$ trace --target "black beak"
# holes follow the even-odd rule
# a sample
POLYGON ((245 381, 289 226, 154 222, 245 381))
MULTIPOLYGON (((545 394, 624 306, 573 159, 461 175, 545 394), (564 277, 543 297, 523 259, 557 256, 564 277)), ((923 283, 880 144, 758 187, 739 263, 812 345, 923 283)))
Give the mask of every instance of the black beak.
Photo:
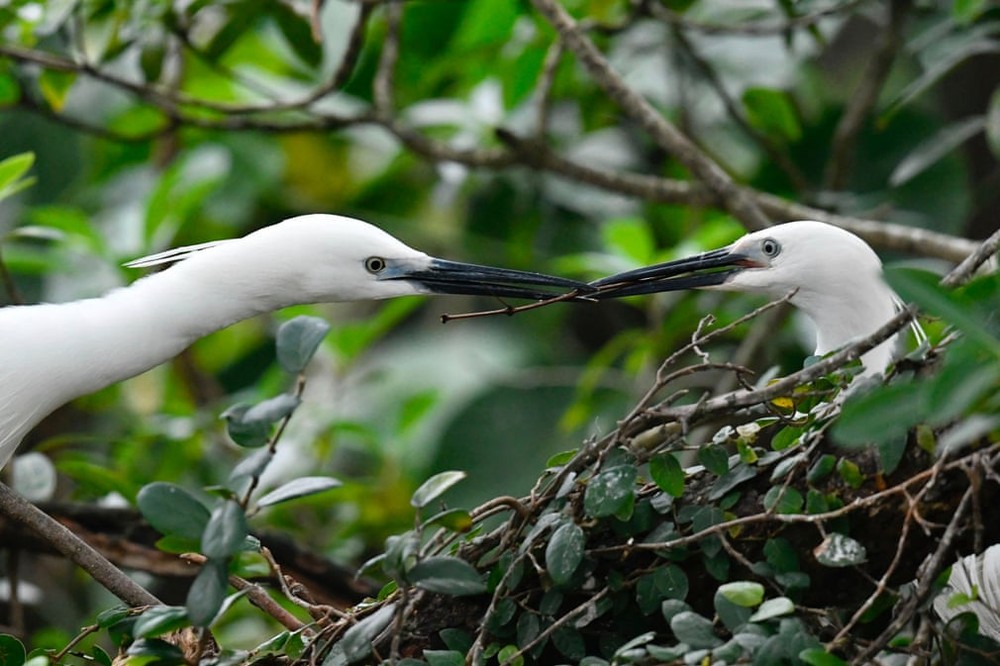
POLYGON ((419 282, 432 293, 476 295, 544 300, 575 291, 584 296, 596 292, 595 288, 583 282, 538 273, 456 262, 434 258, 428 267, 395 275, 387 279, 405 279, 419 282))
POLYGON ((732 276, 746 268, 759 267, 748 255, 732 252, 728 247, 716 250, 686 258, 620 273, 591 282, 590 285, 597 288, 597 293, 590 294, 589 298, 600 299, 681 290, 722 284, 732 276))

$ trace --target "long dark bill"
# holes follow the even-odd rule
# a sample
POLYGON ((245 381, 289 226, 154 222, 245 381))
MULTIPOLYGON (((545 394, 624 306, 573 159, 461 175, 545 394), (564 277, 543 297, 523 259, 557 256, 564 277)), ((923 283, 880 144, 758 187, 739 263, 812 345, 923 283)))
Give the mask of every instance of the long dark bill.
POLYGON ((722 284, 730 277, 752 264, 746 255, 735 253, 726 248, 716 250, 685 258, 616 274, 591 282, 590 285, 597 288, 597 293, 588 294, 588 298, 601 299, 688 289, 722 284))
POLYGON ((545 274, 464 263, 434 258, 428 268, 410 272, 398 277, 420 282, 434 293, 478 295, 544 300, 555 297, 570 291, 577 291, 582 295, 593 293, 596 289, 586 283, 545 274))

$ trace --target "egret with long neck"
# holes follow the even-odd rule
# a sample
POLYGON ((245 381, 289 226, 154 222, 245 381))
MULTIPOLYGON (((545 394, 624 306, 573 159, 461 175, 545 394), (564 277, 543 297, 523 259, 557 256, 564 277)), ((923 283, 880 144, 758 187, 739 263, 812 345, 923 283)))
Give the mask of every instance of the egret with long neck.
MULTIPOLYGON (((602 292, 595 297, 601 298, 698 288, 757 293, 777 298, 794 291, 790 302, 811 319, 816 329, 815 355, 824 355, 871 334, 891 319, 900 309, 899 299, 882 278, 882 264, 875 252, 859 237, 838 227, 817 221, 795 221, 748 234, 726 247, 690 257, 613 275, 591 283, 602 292)), ((891 361, 897 341, 894 336, 861 356, 865 375, 881 373, 891 361)))
POLYGON ((177 355, 195 340, 249 317, 297 304, 378 299, 417 294, 465 294, 537 299, 554 296, 553 289, 590 291, 585 284, 541 274, 445 261, 411 248, 384 231, 354 218, 317 214, 291 218, 238 239, 218 241, 164 252, 128 264, 137 267, 178 262, 175 266, 100 297, 61 304, 0 307, 0 467, 9 460, 21 440, 42 418, 68 401, 143 372, 177 355))

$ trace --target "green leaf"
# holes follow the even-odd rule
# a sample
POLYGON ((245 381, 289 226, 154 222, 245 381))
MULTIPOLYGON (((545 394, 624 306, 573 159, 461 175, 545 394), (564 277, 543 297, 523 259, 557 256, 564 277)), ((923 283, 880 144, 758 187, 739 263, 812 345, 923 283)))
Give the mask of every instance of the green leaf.
POLYGON ((319 317, 299 316, 282 324, 277 333, 276 345, 278 361, 284 370, 292 374, 297 374, 303 371, 319 347, 323 339, 330 332, 330 325, 319 317))
POLYGON ((133 636, 137 638, 148 638, 158 636, 189 625, 187 608, 175 606, 155 606, 148 609, 136 618, 132 632, 133 636))
POLYGON ((742 100, 747 113, 747 119, 750 125, 770 136, 794 142, 801 138, 802 131, 795 109, 786 92, 779 90, 755 87, 747 88, 743 95, 742 100))
POLYGON ((808 648, 799 653, 798 658, 802 661, 810 666, 847 666, 847 662, 835 655, 829 653, 822 648, 808 648))
POLYGON ((844 567, 857 565, 866 561, 866 550, 863 544, 845 535, 835 532, 830 532, 821 544, 814 549, 814 555, 819 563, 828 567, 844 567))
POLYGON ((226 562, 221 560, 208 559, 202 567, 191 586, 186 601, 186 608, 190 622, 193 626, 207 627, 215 618, 222 606, 225 599, 228 582, 228 570, 226 562))
POLYGON ((38 85, 43 97, 53 111, 58 112, 62 111, 70 90, 77 79, 76 73, 59 71, 51 69, 45 69, 38 78, 38 85))
POLYGON ((24 176, 34 163, 35 158, 34 153, 26 152, 12 156, 0 161, 0 192, 4 192, 24 176))
POLYGON ((654 456, 649 463, 650 475, 659 488, 673 497, 681 497, 684 491, 685 473, 676 457, 671 454, 667 453, 654 456))
POLYGON ((583 638, 578 631, 571 626, 562 625, 552 633, 551 638, 553 644, 558 651, 567 658, 575 662, 581 660, 586 654, 586 647, 583 638))
POLYGON ((726 474, 729 470, 728 454, 723 446, 719 445, 709 444, 699 448, 697 455, 698 461, 709 471, 719 476, 726 474))
POLYGON ((127 606, 115 606, 99 613, 96 620, 97 625, 102 629, 106 629, 129 617, 131 612, 127 606))
POLYGON ((585 536, 583 530, 573 522, 566 522, 555 531, 546 547, 545 557, 546 567, 553 582, 557 586, 562 586, 569 582, 582 560, 585 543, 585 536))
POLYGON ((926 384, 908 378, 889 385, 877 387, 865 393, 853 395, 845 402, 840 417, 834 425, 832 431, 833 437, 838 444, 850 447, 862 446, 890 440, 905 436, 909 429, 922 419, 925 409, 926 384))
POLYGON ((837 471, 842 480, 852 488, 859 488, 864 482, 865 478, 857 464, 845 458, 841 458, 837 464, 837 471))
POLYGON ((269 442, 270 432, 270 422, 253 420, 245 421, 244 416, 252 406, 240 403, 230 407, 221 414, 221 418, 226 419, 227 433, 232 441, 237 445, 248 448, 257 448, 265 446, 269 442))
POLYGON ((471 514, 466 509, 447 509, 436 514, 428 518, 424 521, 424 525, 437 525, 455 532, 464 533, 470 531, 474 523, 471 514))
POLYGON ((323 662, 321 666, 342 666, 360 661, 370 654, 373 646, 372 642, 392 621, 396 608, 396 604, 388 604, 366 617, 346 631, 342 639, 335 644, 323 662))
POLYGON ((541 630, 539 616, 532 612, 524 612, 519 619, 517 623, 516 630, 517 639, 516 643, 520 648, 524 648, 537 638, 541 630))
POLYGON ((268 10, 278 26, 287 43, 293 50, 298 58, 311 67, 316 67, 322 62, 323 54, 322 45, 314 38, 309 17, 301 15, 293 9, 291 5, 281 2, 267 3, 268 10))
POLYGON ((885 268, 885 278, 888 283, 904 300, 914 302, 923 310, 940 317, 960 330, 996 357, 1000 358, 1000 342, 989 330, 983 321, 974 314, 975 310, 964 305, 952 294, 938 284, 938 277, 932 273, 916 269, 899 267, 885 268))
POLYGON ((718 590, 726 599, 739 606, 746 607, 753 607, 759 605, 763 600, 765 591, 763 586, 759 583, 748 581, 737 581, 721 585, 718 590))
POLYGON ((778 514, 792 514, 801 513, 804 503, 804 499, 800 492, 794 488, 788 487, 773 486, 768 490, 763 499, 763 507, 768 510, 773 510, 778 514))
POLYGON ((174 484, 163 482, 155 482, 142 487, 137 496, 137 504, 141 513, 152 526, 164 535, 174 535, 191 539, 200 540, 209 521, 210 512, 196 497, 183 488, 174 484))
POLYGON ((757 611, 750 618, 749 622, 761 622, 770 619, 790 614, 794 612, 794 605, 792 601, 785 597, 778 597, 764 602, 757 611))
POLYGON ((430 591, 455 596, 464 596, 478 594, 486 591, 487 587, 482 576, 471 564, 457 557, 445 556, 437 556, 421 560, 407 572, 407 579, 412 583, 417 586, 430 591))
POLYGON ((656 244, 648 222, 642 219, 634 218, 612 220, 601 227, 603 240, 606 246, 617 254, 628 259, 636 265, 644 265, 653 263, 656 244))
POLYGON ((7 108, 15 105, 21 100, 21 88, 16 78, 5 72, 0 72, 0 108, 7 108))
POLYGON ((126 651, 126 655, 148 659, 152 662, 167 664, 186 664, 184 655, 178 647, 161 639, 154 638, 137 640, 130 644, 126 651))
POLYGON ((7 634, 0 634, 0 666, 23 666, 26 660, 26 651, 22 643, 14 636, 7 634))
POLYGON ((714 634, 713 625, 711 621, 692 611, 682 611, 673 616, 670 620, 671 629, 678 640, 687 644, 696 649, 712 648, 722 644, 722 640, 714 634))
POLYGON ((981 116, 969 117, 943 128, 933 136, 919 144, 916 148, 900 161, 889 177, 890 186, 898 187, 908 182, 919 175, 974 136, 983 131, 985 126, 985 119, 981 116))
POLYGON ((257 501, 258 507, 265 507, 324 492, 328 490, 342 486, 340 481, 331 477, 303 477, 293 480, 266 494, 257 501))
POLYGON ((426 480, 414 493, 410 501, 411 506, 419 509, 425 507, 467 476, 466 472, 462 471, 446 471, 437 474, 426 480))
POLYGON ((729 631, 734 633, 741 627, 747 623, 753 612, 750 608, 735 604, 724 596, 719 589, 714 595, 713 602, 716 614, 723 624, 729 631))
POLYGON ((578 449, 571 449, 569 450, 560 452, 553 455, 548 459, 545 465, 546 469, 558 468, 564 466, 574 458, 578 452, 578 449))
POLYGON ((425 649, 423 652, 424 658, 429 666, 464 666, 465 662, 465 655, 461 652, 450 650, 433 650, 425 649))
POLYGON ((201 541, 203 554, 210 559, 226 559, 241 550, 249 531, 244 510, 237 502, 228 499, 214 510, 208 523, 205 528, 201 541))
POLYGON ((809 483, 817 483, 821 481, 832 473, 836 466, 836 457, 831 454, 823 454, 811 465, 807 473, 806 478, 809 483))
POLYGON ((523 655, 514 656, 520 651, 517 645, 505 645, 497 654, 498 663, 506 664, 510 666, 524 666, 524 659, 523 655))
POLYGON ((634 505, 635 495, 635 485, 637 470, 633 465, 620 465, 600 472, 591 479, 586 488, 584 499, 584 508, 587 514, 592 517, 603 517, 619 514, 634 505))

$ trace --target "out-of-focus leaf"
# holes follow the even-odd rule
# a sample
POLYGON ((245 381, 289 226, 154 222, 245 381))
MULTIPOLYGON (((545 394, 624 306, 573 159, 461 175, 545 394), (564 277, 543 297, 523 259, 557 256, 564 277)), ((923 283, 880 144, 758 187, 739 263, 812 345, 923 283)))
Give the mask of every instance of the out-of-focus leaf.
POLYGON ((321 43, 317 42, 312 33, 310 18, 295 11, 290 5, 283 2, 267 3, 268 10, 278 26, 287 43, 304 63, 311 67, 316 67, 322 62, 323 52, 321 43))
POLYGON ((24 178, 25 173, 32 167, 35 158, 34 153, 27 152, 12 156, 0 161, 0 200, 7 198, 28 187, 35 182, 35 178, 24 178))
POLYGON ((387 627, 392 619, 396 608, 396 604, 388 604, 366 617, 346 631, 342 639, 335 644, 328 655, 323 661, 322 666, 345 666, 362 660, 371 653, 375 637, 387 627))
POLYGON ((471 515, 466 509, 447 509, 426 519, 425 525, 437 525, 453 531, 462 533, 467 532, 472 529, 473 523, 471 515))
POLYGON ((546 548, 545 557, 546 567, 555 585, 560 586, 564 585, 570 580, 583 558, 583 553, 585 542, 585 536, 582 529, 573 522, 567 522, 558 528, 552 536, 546 548))
POLYGON ((425 507, 439 497, 454 485, 464 479, 468 475, 462 471, 446 471, 437 474, 425 481, 414 493, 410 502, 412 506, 419 509, 425 507))
POLYGON ((162 35, 157 34, 151 36, 144 40, 140 49, 140 55, 139 59, 140 67, 143 73, 144 80, 148 83, 154 83, 159 81, 166 56, 166 47, 162 35))
POLYGON ((940 130, 933 136, 919 144, 916 148, 900 161, 889 178, 890 185, 898 187, 910 181, 984 129, 986 121, 982 116, 967 118, 947 126, 940 130))
POLYGON ((819 563, 829 567, 842 567, 851 566, 863 563, 867 558, 866 550, 862 544, 856 540, 836 532, 830 532, 820 545, 815 548, 813 553, 819 563))
POLYGON ((315 353, 324 338, 330 331, 330 325, 324 320, 317 317, 299 316, 282 324, 278 330, 276 339, 277 355, 278 360, 283 369, 292 374, 298 374, 305 368, 315 353))
POLYGON ((954 0, 951 4, 951 15, 957 25, 967 25, 973 23, 988 7, 990 3, 986 0, 954 0))
POLYGON ((211 515, 208 509, 193 495, 183 488, 174 484, 163 482, 155 482, 142 487, 137 496, 137 505, 141 513, 152 526, 164 535, 176 535, 192 539, 201 539, 211 515))
POLYGON ((788 141, 796 141, 801 137, 802 131, 795 109, 791 103, 786 92, 773 89, 756 87, 747 89, 743 95, 743 103, 747 113, 748 122, 753 126, 771 136, 779 137, 788 141))
POLYGON ((426 649, 422 652, 428 666, 464 666, 465 662, 465 654, 461 652, 453 650, 432 650, 426 649))
POLYGON ((170 664, 181 664, 185 663, 184 655, 180 648, 161 639, 154 638, 137 640, 130 644, 125 653, 132 657, 138 657, 147 659, 151 662, 170 664))
POLYGON ((188 624, 187 608, 175 606, 155 606, 148 609, 136 618, 132 631, 133 635, 137 638, 155 637, 180 628, 188 624))
POLYGON ((17 79, 5 72, 0 72, 0 108, 4 108, 12 106, 18 103, 21 98, 21 90, 17 79))
POLYGON ((604 224, 601 228, 604 243, 609 249, 639 265, 652 263, 656 245, 648 224, 645 220, 632 218, 613 220, 604 224))
POLYGON ((399 434, 404 434, 411 430, 415 425, 419 424, 422 420, 438 402, 439 394, 437 390, 427 390, 416 394, 407 398, 403 403, 400 409, 399 416, 399 420, 397 429, 399 434))
POLYGON ((26 660, 26 652, 23 644, 14 636, 7 634, 0 634, 0 663, 4 666, 23 666, 26 660))
POLYGON ((190 622, 195 626, 206 627, 211 623, 219 612, 225 599, 228 582, 228 573, 226 561, 209 559, 205 563, 193 582, 188 594, 186 602, 186 608, 190 622))
POLYGON ((340 481, 331 477, 302 477, 293 480, 266 494, 257 501, 257 505, 261 507, 269 506, 320 493, 343 485, 340 481))
POLYGON ((938 284, 938 277, 932 273, 916 269, 899 267, 890 267, 885 270, 885 277, 890 286, 905 300, 915 302, 921 309, 940 317, 960 330, 994 355, 1000 358, 1000 341, 992 334, 987 326, 975 315, 975 311, 965 306, 950 293, 938 284))
POLYGON ((799 653, 798 658, 810 666, 846 666, 847 662, 835 655, 829 653, 822 648, 809 648, 799 653))
POLYGON ((948 50, 918 77, 905 87, 882 115, 881 122, 885 123, 900 109, 909 104, 932 87, 960 63, 972 57, 1000 52, 1000 41, 985 37, 977 37, 948 50))
POLYGON ((466 5, 461 24, 455 34, 454 48, 461 50, 468 50, 507 43, 518 17, 517 5, 504 0, 470 0, 466 5))
POLYGON ((584 507, 587 514, 592 517, 602 517, 615 515, 627 510, 633 505, 635 498, 635 492, 636 468, 632 465, 622 465, 602 470, 591 479, 587 486, 584 498, 584 507))
POLYGON ((925 384, 910 380, 904 380, 885 386, 878 387, 866 393, 852 396, 845 403, 840 417, 833 427, 832 434, 837 443, 847 446, 861 446, 890 440, 905 435, 909 428, 922 420, 924 412, 925 384))
POLYGON ((249 531, 244 510, 237 502, 228 499, 213 511, 202 537, 202 553, 211 559, 226 559, 240 550, 249 531))
POLYGON ((62 111, 69 93, 77 78, 76 74, 72 72, 65 72, 49 69, 45 69, 39 77, 38 84, 43 97, 53 111, 58 112, 62 111))
POLYGON ((994 157, 1000 158, 1000 87, 991 94, 991 96, 986 116, 985 129, 987 140, 994 157))
POLYGON ((484 592, 487 588, 482 576, 474 567, 464 560, 456 557, 446 556, 425 558, 412 567, 407 573, 407 579, 412 583, 417 586, 430 591, 455 596, 466 596, 484 592))

